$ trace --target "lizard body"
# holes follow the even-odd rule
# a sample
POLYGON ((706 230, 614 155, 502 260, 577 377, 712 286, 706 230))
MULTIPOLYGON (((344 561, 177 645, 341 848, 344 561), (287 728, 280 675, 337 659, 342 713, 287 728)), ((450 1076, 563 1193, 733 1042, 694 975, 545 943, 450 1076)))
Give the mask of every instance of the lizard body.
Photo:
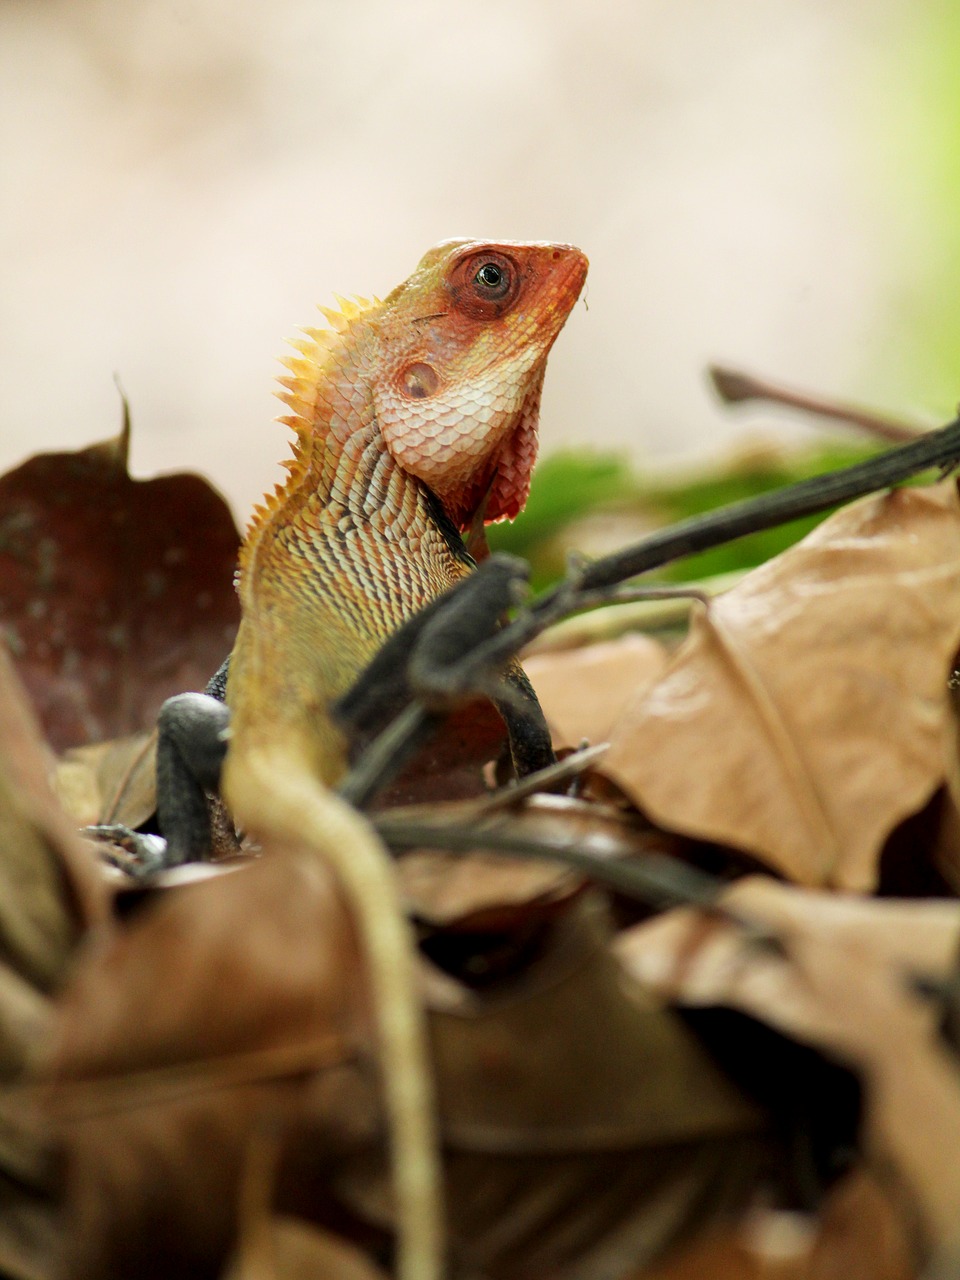
MULTIPOLYGON (((226 708, 213 698, 191 693, 169 701, 161 712, 157 762, 161 826, 179 861, 205 816, 203 791, 217 788, 240 827, 331 867, 340 882, 363 939, 371 998, 379 1037, 396 1206, 400 1280, 438 1280, 443 1263, 440 1169, 425 1018, 418 990, 415 943, 400 902, 390 857, 364 818, 330 789, 346 768, 346 743, 329 710, 396 629, 469 572, 472 566, 460 533, 478 523, 514 516, 525 502, 535 455, 538 411, 547 354, 583 286, 588 263, 579 250, 563 245, 452 241, 430 250, 411 277, 381 302, 342 302, 341 313, 326 312, 331 331, 309 331, 283 382, 296 442, 287 480, 256 512, 241 552, 238 579, 242 618, 226 681, 226 708), (171 815, 187 815, 179 837, 165 825, 163 795, 184 788, 189 773, 194 787, 171 815)), ((529 699, 543 723, 534 697, 517 667, 506 675, 529 699)))
POLYGON ((255 514, 241 553, 238 583, 243 612, 226 689, 234 740, 297 739, 316 776, 331 785, 345 769, 345 744, 328 711, 393 631, 437 595, 469 572, 472 564, 459 535, 480 515, 485 522, 516 516, 525 501, 536 453, 538 409, 547 354, 581 290, 587 269, 585 257, 572 246, 452 241, 430 250, 411 277, 380 302, 344 302, 340 312, 325 311, 331 330, 311 330, 287 363, 291 376, 282 380, 296 439, 288 478, 255 514))

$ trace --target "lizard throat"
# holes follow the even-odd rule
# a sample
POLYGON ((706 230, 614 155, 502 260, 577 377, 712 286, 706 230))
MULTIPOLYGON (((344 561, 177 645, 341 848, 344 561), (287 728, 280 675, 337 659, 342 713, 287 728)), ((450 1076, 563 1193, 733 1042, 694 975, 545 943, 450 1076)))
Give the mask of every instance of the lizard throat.
POLYGON ((526 502, 537 455, 539 414, 545 368, 543 366, 530 387, 515 418, 512 428, 501 446, 483 468, 470 476, 459 488, 439 489, 438 495, 453 522, 462 530, 468 530, 480 521, 487 524, 515 518, 526 502))

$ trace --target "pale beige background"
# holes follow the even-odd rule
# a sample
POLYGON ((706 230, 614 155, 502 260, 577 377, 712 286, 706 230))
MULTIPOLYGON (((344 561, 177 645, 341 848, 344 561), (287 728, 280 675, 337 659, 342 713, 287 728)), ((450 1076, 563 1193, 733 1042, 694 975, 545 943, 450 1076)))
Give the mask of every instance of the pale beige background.
POLYGON ((923 207, 910 178, 912 86, 896 60, 924 5, 906 0, 291 0, 1 0, 0 7, 0 467, 37 449, 75 446, 112 433, 120 416, 112 376, 118 372, 134 410, 133 471, 202 469, 245 511, 275 476, 285 446, 270 389, 283 336, 314 320, 313 304, 337 292, 383 293, 405 276, 429 244, 453 234, 573 240, 592 257, 587 309, 578 306, 554 353, 544 408, 544 447, 588 443, 629 449, 638 459, 687 456, 706 442, 731 441, 740 427, 714 407, 700 373, 707 359, 724 358, 810 386, 938 416, 950 407, 934 395, 904 404, 914 387, 898 363, 900 306, 933 270, 922 232, 923 207))

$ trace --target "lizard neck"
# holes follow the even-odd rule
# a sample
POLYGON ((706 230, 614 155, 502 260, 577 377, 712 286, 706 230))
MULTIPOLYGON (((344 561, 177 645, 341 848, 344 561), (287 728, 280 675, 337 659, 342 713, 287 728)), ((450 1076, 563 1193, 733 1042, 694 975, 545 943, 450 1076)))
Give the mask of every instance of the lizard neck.
POLYGON ((363 358, 338 368, 336 378, 319 378, 313 390, 309 430, 300 418, 288 477, 256 512, 241 551, 238 584, 244 612, 262 617, 282 610, 291 616, 315 611, 320 597, 337 612, 359 638, 369 638, 374 648, 409 616, 466 572, 469 564, 460 536, 427 486, 397 463, 385 446, 374 410, 373 397, 362 374, 363 358))
POLYGON ((345 691, 391 633, 429 601, 469 571, 469 561, 459 535, 428 488, 393 459, 382 439, 369 388, 369 366, 359 359, 335 376, 321 376, 297 393, 297 416, 289 423, 298 431, 287 478, 255 513, 241 550, 237 582, 243 617, 232 656, 226 695, 232 710, 234 743, 297 739, 317 776, 332 782, 342 771, 347 749, 329 715, 329 704, 345 691))

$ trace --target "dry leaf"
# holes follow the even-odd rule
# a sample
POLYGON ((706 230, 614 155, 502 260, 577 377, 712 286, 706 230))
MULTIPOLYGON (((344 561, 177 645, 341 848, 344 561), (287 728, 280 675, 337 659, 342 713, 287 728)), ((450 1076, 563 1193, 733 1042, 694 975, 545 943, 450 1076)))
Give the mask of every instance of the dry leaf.
POLYGON ((868 890, 877 882, 877 853, 897 822, 921 808, 945 778, 945 735, 954 731, 945 682, 960 639, 960 510, 953 480, 925 489, 903 489, 842 509, 797 546, 753 572, 696 618, 687 642, 664 674, 619 723, 603 767, 659 825, 747 851, 799 883, 868 890))
MULTIPOLYGON (((431 1019, 446 1159, 448 1217, 455 1276, 483 1275, 502 1280, 548 1275, 559 1280, 585 1280, 600 1275, 616 1276, 658 1255, 679 1236, 697 1231, 744 1204, 768 1155, 761 1114, 729 1084, 676 1016, 652 1003, 624 974, 609 952, 609 924, 595 897, 560 917, 550 945, 520 979, 480 996, 451 986, 444 1002, 438 997, 431 1019)), ((362 1198, 357 1202, 375 1213, 375 1205, 362 1198)))
POLYGON ((505 724, 492 703, 485 699, 472 702, 451 714, 417 753, 393 783, 375 798, 376 809, 436 801, 456 800, 483 795, 488 790, 483 767, 499 758, 506 750, 507 737, 505 724))
POLYGON ((620 1280, 661 1257, 670 1248, 739 1213, 768 1168, 770 1153, 755 1136, 730 1135, 636 1150, 501 1156, 452 1153, 447 1163, 448 1200, 454 1206, 453 1247, 461 1265, 452 1271, 457 1280, 483 1275, 491 1280, 526 1280, 547 1275, 553 1280, 620 1280))
POLYGON ((707 917, 692 908, 670 912, 621 934, 615 946, 620 957, 640 983, 688 1004, 736 1006, 754 1014, 796 1038, 830 1048, 836 1055, 855 1062, 863 1045, 897 1025, 933 1028, 937 1009, 908 998, 905 977, 909 971, 941 979, 951 970, 960 937, 960 904, 952 902, 900 902, 857 899, 800 890, 756 876, 736 884, 724 894, 721 904, 741 919, 783 939, 789 957, 798 946, 818 957, 820 952, 833 958, 835 970, 817 957, 816 966, 823 990, 814 991, 811 984, 780 950, 757 944, 755 934, 722 916, 707 917))
POLYGON ((324 1179, 344 1148, 375 1143, 378 1118, 372 1086, 355 1064, 371 1054, 361 971, 353 933, 330 877, 312 861, 277 852, 236 872, 163 893, 84 957, 58 1006, 55 1045, 48 1060, 48 1115, 67 1151, 66 1275, 80 1277, 210 1274, 211 1265, 223 1257, 233 1235, 238 1174, 249 1138, 265 1122, 300 1133, 313 1180, 324 1179))
POLYGON ((960 905, 953 903, 952 935, 935 914, 941 904, 925 904, 942 936, 934 947, 926 937, 920 904, 905 904, 896 942, 891 942, 890 903, 864 903, 856 911, 820 912, 807 894, 790 905, 791 889, 754 883, 736 886, 726 901, 752 927, 688 911, 634 930, 619 941, 619 952, 635 975, 689 1003, 731 1005, 855 1068, 864 1082, 864 1114, 860 1138, 866 1152, 899 1175, 894 1185, 903 1221, 911 1222, 917 1209, 930 1244, 945 1247, 955 1240, 960 1183, 954 1152, 960 1144, 960 1083, 955 1060, 933 1034, 942 1011, 934 1001, 919 999, 908 978, 939 976, 948 961, 954 962, 960 905), (757 945, 756 925, 773 934, 779 946, 757 945), (917 955, 933 970, 917 969, 908 957, 917 955))
POLYGON ((4 652, 0 651, 0 963, 33 987, 49 993, 61 982, 79 939, 92 924, 102 921, 106 913, 106 897, 90 847, 80 840, 56 802, 48 781, 49 761, 32 714, 4 652))
MULTIPOLYGON (((92 856, 58 809, 47 781, 48 758, 26 700, 4 653, 0 652, 0 1083, 18 1082, 48 1034, 51 1018, 49 994, 61 984, 84 931, 105 918, 105 896, 92 856)), ((55 1196, 56 1170, 46 1135, 26 1097, 14 1094, 5 1097, 0 1120, 0 1271, 14 1280, 40 1280, 58 1238, 59 1220, 55 1196)))
POLYGON ((273 1207, 282 1152, 282 1142, 275 1126, 269 1126, 256 1135, 248 1145, 240 1186, 240 1208, 237 1247, 220 1280, 296 1280, 319 1277, 329 1280, 387 1280, 385 1274, 375 1267, 364 1252, 344 1239, 299 1218, 275 1213, 273 1207))
POLYGON ((668 659, 667 650, 654 639, 640 634, 631 634, 616 640, 580 648, 531 655, 524 660, 524 667, 537 693, 552 733, 555 747, 578 747, 583 740, 593 743, 606 741, 623 712, 625 701, 635 697, 661 674, 668 659))
POLYGON ((59 799, 79 826, 119 823, 136 830, 154 813, 156 808, 156 730, 71 749, 58 761, 54 782, 59 799))
POLYGON ((664 1265, 634 1276, 630 1280, 915 1280, 917 1273, 911 1262, 911 1242, 900 1212, 880 1183, 862 1168, 847 1176, 831 1193, 817 1219, 813 1220, 813 1235, 805 1249, 803 1240, 778 1242, 770 1233, 778 1227, 776 1215, 762 1214, 742 1225, 698 1240, 688 1248, 682 1248, 664 1265))
POLYGON ((389 1280, 387 1274, 379 1269, 356 1247, 315 1226, 292 1217, 276 1215, 268 1219, 255 1242, 248 1247, 247 1252, 235 1258, 224 1273, 222 1280, 389 1280))
MULTIPOLYGON (((720 904, 746 921, 755 919, 765 927, 789 933, 798 930, 823 937, 829 944, 859 949, 872 957, 872 962, 945 979, 960 948, 960 903, 951 901, 874 899, 801 889, 756 875, 739 881, 724 892, 720 904)), ((703 1003, 725 1002, 747 937, 721 919, 707 922, 698 910, 684 908, 663 914, 620 935, 615 944, 619 955, 641 983, 658 990, 681 991, 684 999, 703 1003)))
POLYGON ((229 511, 222 498, 201 477, 183 474, 133 481, 126 470, 128 432, 116 439, 78 452, 37 455, 0 479, 0 626, 20 674, 37 709, 47 737, 57 750, 135 732, 151 725, 164 698, 187 689, 202 689, 230 649, 240 613, 232 584, 239 539, 229 511))
POLYGON ((631 814, 568 797, 538 794, 519 804, 492 809, 484 801, 414 806, 390 812, 391 822, 463 828, 476 834, 476 852, 465 854, 421 850, 404 855, 397 866, 407 909, 417 918, 436 926, 505 927, 526 915, 525 908, 566 902, 583 885, 582 877, 551 860, 527 860, 484 851, 484 835, 541 841, 578 850, 602 860, 624 858, 637 853, 670 851, 671 839, 653 831, 631 814))
MULTIPOLYGON (((352 935, 327 879, 278 854, 233 874, 165 894, 86 957, 62 1003, 50 1114, 68 1149, 67 1277, 207 1275, 235 1236, 238 1181, 251 1142, 265 1129, 284 1138, 284 1168, 277 1187, 277 1210, 325 1220, 335 1205, 370 1232, 391 1226, 389 1186, 371 1083, 350 1066, 353 1056, 370 1052, 352 935)), ((432 1018, 448 1161, 448 1211, 463 1275, 476 1260, 492 1278, 551 1273, 571 1279, 653 1256, 679 1235, 744 1204, 769 1153, 760 1115, 721 1075, 677 1017, 650 1004, 609 955, 607 927, 592 907, 556 931, 550 950, 513 989, 480 999, 461 991, 432 1018)))
POLYGON ((502 994, 466 995, 434 1013, 433 1028, 445 1141, 454 1148, 493 1152, 595 1151, 755 1130, 761 1117, 719 1073, 684 1024, 627 977, 608 948, 610 924, 595 897, 559 920, 553 944, 521 980, 502 994))

